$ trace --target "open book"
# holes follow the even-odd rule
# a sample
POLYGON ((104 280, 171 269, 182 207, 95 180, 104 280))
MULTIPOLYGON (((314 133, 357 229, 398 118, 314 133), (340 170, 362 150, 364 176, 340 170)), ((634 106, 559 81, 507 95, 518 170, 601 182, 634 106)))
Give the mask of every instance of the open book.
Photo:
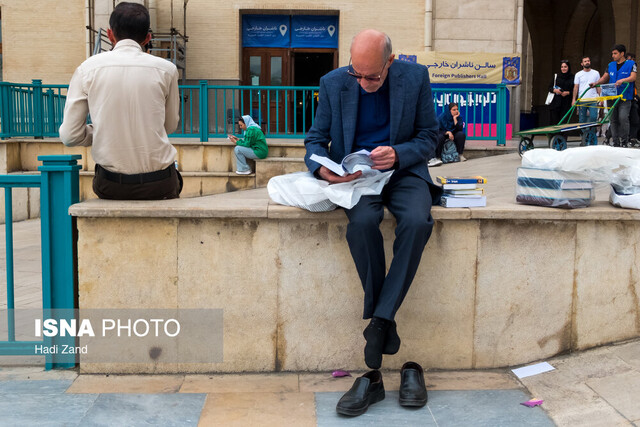
POLYGON ((342 160, 341 164, 338 164, 326 157, 311 154, 310 159, 326 167, 337 175, 342 176, 354 173, 359 170, 362 170, 361 167, 366 166, 370 167, 374 165, 373 161, 370 158, 370 152, 364 149, 359 151, 349 154, 342 160))

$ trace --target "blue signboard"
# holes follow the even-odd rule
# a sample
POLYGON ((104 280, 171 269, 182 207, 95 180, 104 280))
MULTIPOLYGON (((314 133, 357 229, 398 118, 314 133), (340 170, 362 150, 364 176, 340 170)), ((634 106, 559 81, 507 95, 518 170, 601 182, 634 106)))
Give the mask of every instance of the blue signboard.
POLYGON ((338 48, 338 16, 302 15, 293 15, 291 18, 291 48, 305 47, 314 48, 338 48))
POLYGON ((515 85, 520 84, 520 57, 503 57, 503 67, 502 84, 515 85))
POLYGON ((242 43, 243 47, 273 47, 288 48, 290 45, 290 17, 287 15, 243 15, 242 24, 242 43))
MULTIPOLYGON (((455 84, 455 90, 439 91, 433 91, 434 106, 436 111, 436 115, 439 115, 448 108, 449 103, 454 102, 459 105, 459 110, 467 126, 467 133, 469 136, 480 135, 484 136, 495 135, 496 131, 498 98, 496 92, 473 92, 465 91, 464 88, 494 89, 497 85, 469 84, 455 84)), ((432 83, 430 87, 437 88, 447 89, 454 85, 432 83)), ((506 104, 506 116, 509 117, 509 91, 507 91, 506 104)), ((511 139, 511 125, 507 123, 507 139, 511 139)))

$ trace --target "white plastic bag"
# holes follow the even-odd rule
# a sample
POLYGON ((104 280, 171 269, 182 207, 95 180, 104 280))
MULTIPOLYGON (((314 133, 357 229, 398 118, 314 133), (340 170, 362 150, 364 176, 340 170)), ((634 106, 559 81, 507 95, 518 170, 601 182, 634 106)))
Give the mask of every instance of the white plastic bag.
POLYGON ((363 195, 377 195, 381 193, 384 186, 388 183, 393 171, 383 172, 370 169, 363 172, 363 176, 353 181, 329 185, 327 181, 317 179, 309 172, 300 172, 277 176, 270 179, 267 188, 269 195, 274 202, 284 205, 297 207, 314 212, 321 212, 333 210, 338 206, 349 209, 356 205, 363 195))
POLYGON ((343 208, 350 209, 357 204, 362 196, 367 195, 377 195, 381 194, 383 188, 388 182, 394 171, 381 172, 370 169, 370 171, 363 171, 363 176, 355 180, 348 182, 329 185, 323 190, 330 201, 343 208))
POLYGON ((620 193, 617 191, 616 186, 612 185, 610 196, 610 203, 616 207, 636 209, 640 209, 640 192, 628 194, 620 193))
POLYGON ((324 188, 329 186, 328 182, 316 179, 310 172, 297 172, 293 173, 277 176, 270 179, 268 183, 267 188, 270 198, 275 202, 282 205, 298 207, 304 209, 314 212, 324 212, 333 210, 338 206, 331 202, 324 192, 324 188))

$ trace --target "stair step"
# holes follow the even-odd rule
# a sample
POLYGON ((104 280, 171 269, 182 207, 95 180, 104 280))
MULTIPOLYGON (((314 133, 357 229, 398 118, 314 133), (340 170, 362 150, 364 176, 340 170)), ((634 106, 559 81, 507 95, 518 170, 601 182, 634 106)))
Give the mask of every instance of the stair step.
POLYGON ((296 172, 306 171, 308 170, 304 162, 304 158, 290 158, 286 157, 275 158, 277 157, 256 160, 256 188, 265 187, 270 179, 275 176, 296 172))

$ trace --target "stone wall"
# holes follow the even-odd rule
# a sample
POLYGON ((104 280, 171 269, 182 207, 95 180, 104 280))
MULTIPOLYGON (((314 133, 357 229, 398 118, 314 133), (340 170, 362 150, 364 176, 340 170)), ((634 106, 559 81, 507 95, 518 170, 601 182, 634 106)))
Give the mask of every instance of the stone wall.
POLYGON ((434 5, 434 50, 448 52, 475 52, 512 53, 516 51, 516 43, 517 1, 511 0, 482 1, 478 0, 473 1, 455 2, 444 0, 435 0, 434 5))
MULTIPOLYGON (((82 372, 166 372, 325 371, 337 368, 365 369, 362 358, 364 320, 360 320, 363 293, 344 238, 347 221, 341 211, 315 215, 292 208, 266 204, 259 196, 244 194, 245 209, 216 198, 175 202, 172 218, 144 218, 145 206, 107 205, 97 200, 72 207, 72 213, 78 216, 79 308, 222 308, 224 312, 224 362, 216 364, 89 364, 80 364, 82 372)), ((470 218, 468 209, 449 210, 434 207, 435 227, 416 277, 396 320, 403 345, 396 356, 385 356, 385 368, 398 369, 407 360, 416 360, 433 369, 482 369, 523 364, 569 351, 584 349, 640 335, 640 271, 637 266, 640 223, 626 212, 618 213, 630 220, 606 220, 613 217, 596 210, 568 213, 551 209, 552 219, 533 219, 535 211, 471 210, 481 218, 470 218)), ((381 226, 390 259, 394 222, 387 215, 381 226)))
POLYGON ((13 0, 4 0, 1 7, 2 31, 2 80, 19 83, 30 83, 32 79, 41 79, 46 84, 67 84, 76 67, 86 58, 86 39, 85 0, 41 0, 35 1, 13 0))

